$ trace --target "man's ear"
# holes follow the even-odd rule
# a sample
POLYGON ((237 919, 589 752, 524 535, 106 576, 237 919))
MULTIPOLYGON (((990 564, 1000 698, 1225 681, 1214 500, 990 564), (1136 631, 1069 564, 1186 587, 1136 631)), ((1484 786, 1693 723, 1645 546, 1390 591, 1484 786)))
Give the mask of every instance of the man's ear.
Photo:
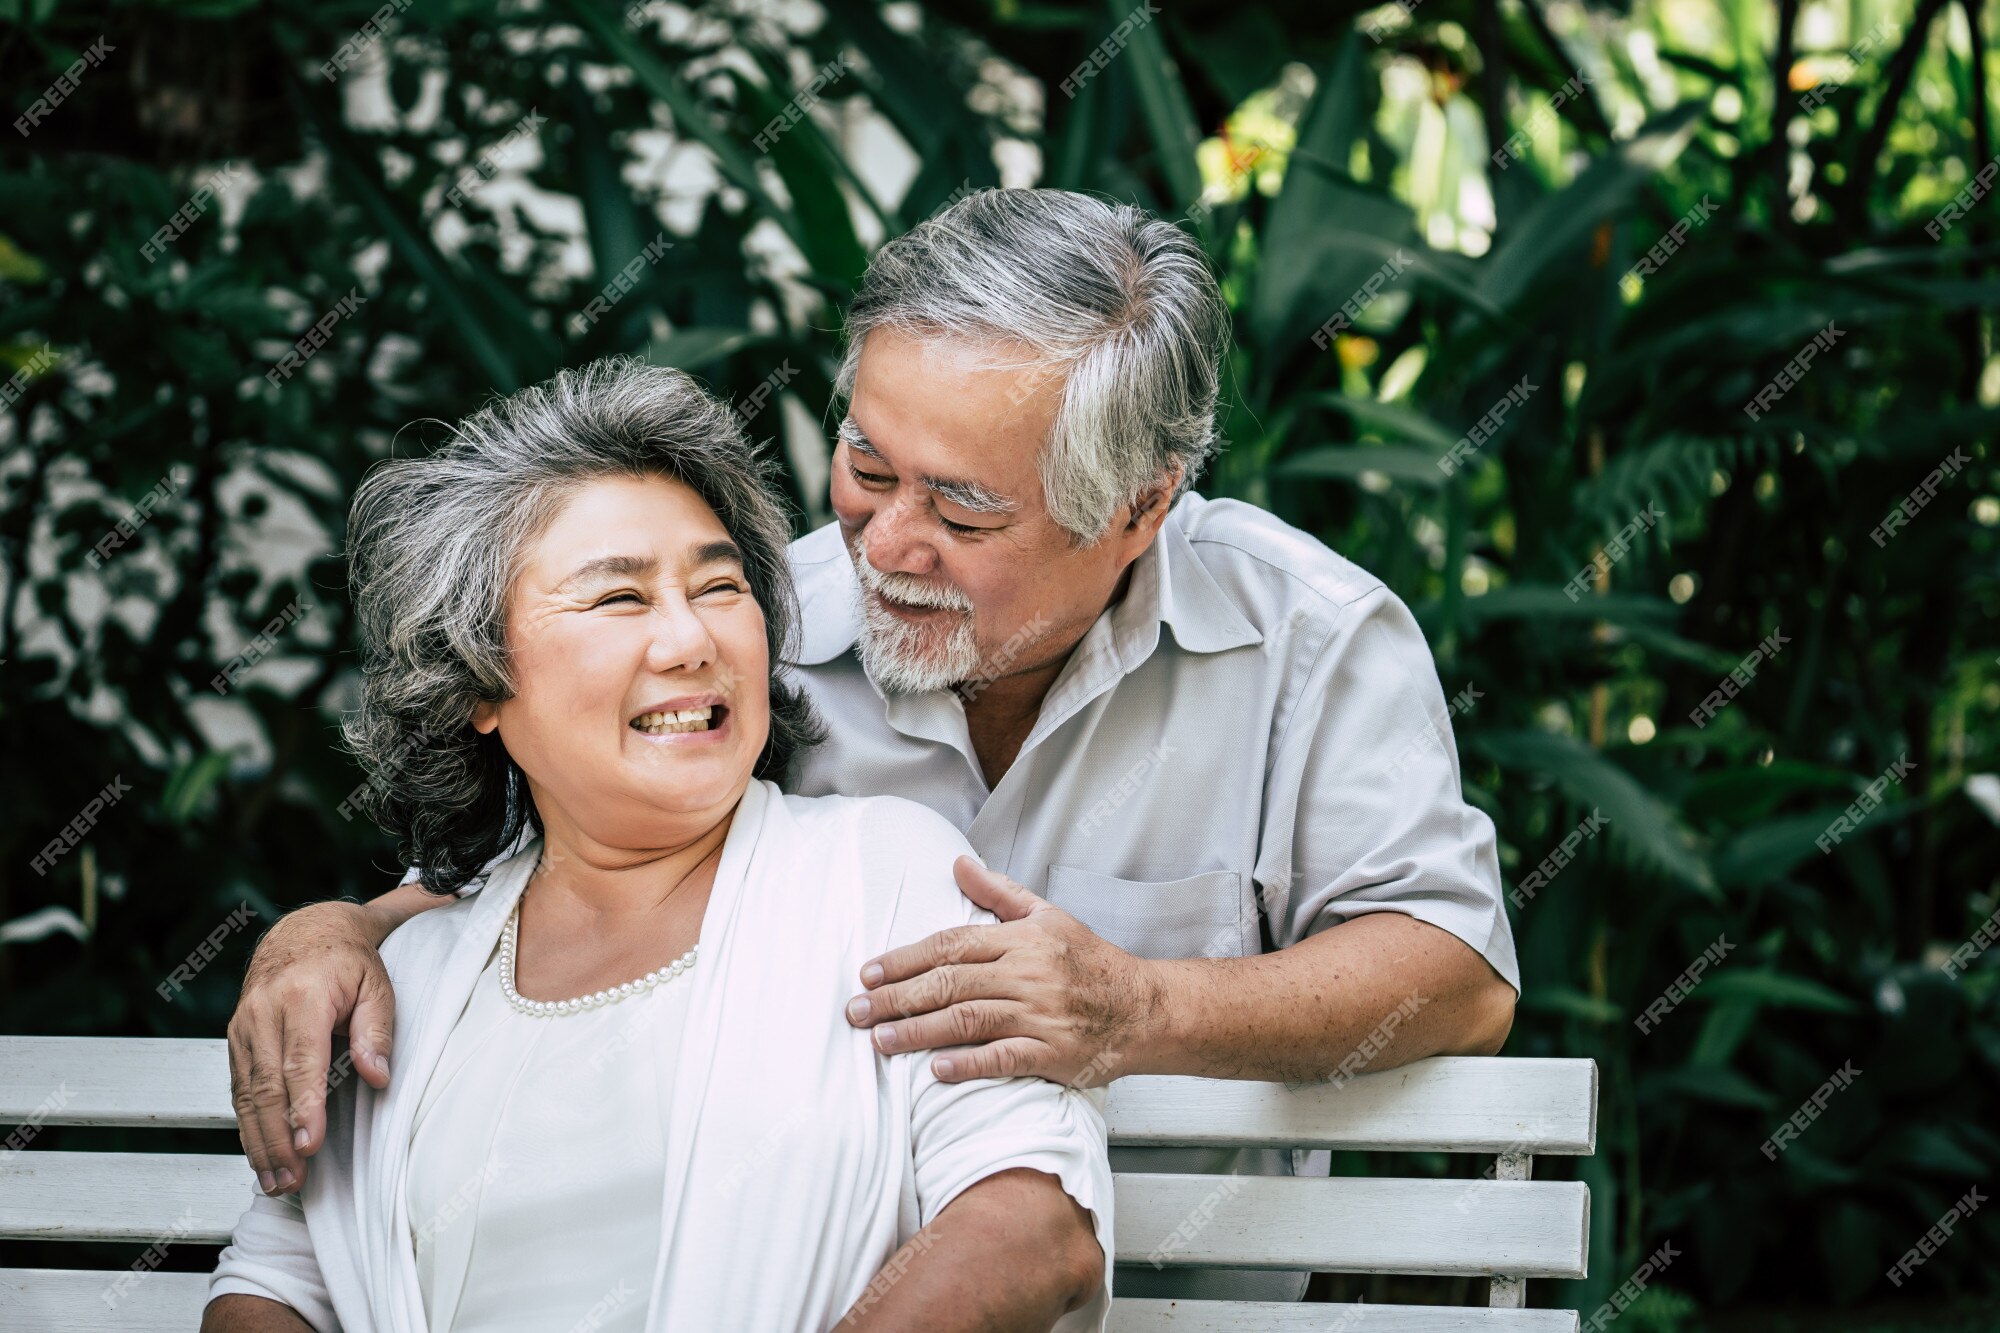
POLYGON ((1135 499, 1128 522, 1128 528, 1156 527, 1161 523, 1184 474, 1185 468, 1177 462, 1157 480, 1141 491, 1135 499))

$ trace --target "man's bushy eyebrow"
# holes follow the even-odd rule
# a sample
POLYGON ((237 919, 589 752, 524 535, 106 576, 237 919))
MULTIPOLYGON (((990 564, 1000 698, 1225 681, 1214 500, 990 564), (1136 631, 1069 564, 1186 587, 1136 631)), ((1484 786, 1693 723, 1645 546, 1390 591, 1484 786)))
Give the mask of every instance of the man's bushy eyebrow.
POLYGON ((855 421, 850 416, 842 420, 837 431, 838 438, 849 446, 879 461, 885 461, 855 421))
POLYGON ((1018 503, 980 484, 965 480, 925 477, 924 481, 927 487, 960 507, 976 513, 1002 515, 1018 511, 1018 503))
MULTIPOLYGON (((981 514, 1005 515, 1017 512, 1020 507, 1018 502, 970 479, 950 478, 925 475, 918 479, 928 489, 962 508, 981 514)), ((838 429, 838 438, 851 448, 879 462, 887 462, 850 416, 843 419, 838 429)))

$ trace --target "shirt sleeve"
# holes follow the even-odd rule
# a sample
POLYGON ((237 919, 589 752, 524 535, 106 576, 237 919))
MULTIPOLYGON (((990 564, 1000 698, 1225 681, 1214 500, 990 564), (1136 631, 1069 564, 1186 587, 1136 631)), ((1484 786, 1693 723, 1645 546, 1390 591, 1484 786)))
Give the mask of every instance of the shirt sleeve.
MULTIPOLYGON (((932 1073, 933 1050, 893 1056, 910 1088, 912 1148, 920 1227, 929 1225, 960 1193, 988 1177, 1016 1168, 1040 1171, 1057 1179, 1066 1193, 1088 1213, 1105 1261, 1104 1281, 1097 1299, 1057 1323, 1059 1333, 1102 1329, 1109 1311, 1113 1259, 1113 1201, 1103 1089, 1079 1090, 1031 1077, 942 1082, 932 1073)), ((896 807, 893 839, 863 835, 876 854, 893 847, 902 880, 890 933, 892 947, 907 944, 956 925, 996 923, 997 918, 964 898, 952 876, 953 861, 972 850, 962 834, 935 812, 905 800, 883 799, 870 804, 896 807)))
POLYGON ((340 1327, 307 1231, 302 1202, 295 1193, 273 1198, 253 1192, 251 1205, 238 1221, 230 1245, 223 1249, 209 1285, 209 1301, 234 1293, 265 1298, 292 1308, 318 1333, 339 1333, 340 1327))
POLYGON ((1518 993, 1520 983, 1514 943, 1501 892, 1494 826, 1486 814, 1465 801, 1450 718, 1478 704, 1479 692, 1469 682, 1449 705, 1423 633, 1402 601, 1382 587, 1328 615, 1330 629, 1317 643, 1301 634, 1297 650, 1306 659, 1287 719, 1281 719, 1267 796, 1260 875, 1269 932, 1280 949, 1371 911, 1397 911, 1444 929, 1480 953, 1518 993))
POLYGON ((1070 1198, 1088 1212, 1105 1261, 1103 1283, 1097 1298, 1056 1325, 1064 1333, 1101 1329, 1109 1309, 1113 1267, 1112 1194, 1102 1089, 1080 1091, 1036 1078, 985 1079, 953 1084, 939 1082, 931 1072, 932 1051, 895 1057, 910 1064, 916 1187, 922 1225, 928 1225, 959 1195, 982 1180, 1008 1170, 1031 1169, 1056 1178, 1070 1198))

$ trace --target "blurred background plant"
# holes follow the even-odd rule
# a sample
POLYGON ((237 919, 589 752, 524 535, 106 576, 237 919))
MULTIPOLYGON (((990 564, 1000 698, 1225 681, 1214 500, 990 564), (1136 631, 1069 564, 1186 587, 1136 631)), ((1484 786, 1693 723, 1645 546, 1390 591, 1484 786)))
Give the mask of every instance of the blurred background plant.
POLYGON ((16 129, 0 152, 0 801, 0 1030, 217 1036, 257 929, 293 904, 391 883, 394 850, 343 803, 361 778, 334 742, 353 667, 338 535, 348 495, 367 467, 501 391, 611 351, 633 351, 702 375, 783 459, 802 531, 825 519, 826 431, 841 308, 873 247, 972 187, 1037 184, 1098 191, 1177 217, 1212 255, 1236 318, 1221 458, 1201 488, 1265 505, 1386 579, 1419 613, 1437 653, 1471 798, 1496 820, 1527 986, 1510 1053, 1594 1056, 1603 1070, 1601 1153, 1575 1167, 1593 1188, 1592 1278, 1538 1294, 1588 1311, 1664 1241, 1684 1252, 1627 1321, 1665 1330, 1728 1308, 1992 1300, 2000 1225, 1985 1211, 1895 1292, 1882 1274, 2000 1159, 2000 955, 1945 967, 2000 905, 2000 509, 1992 444, 2000 417, 1990 7, 1977 0, 1412 0, 1366 10, 1319 0, 918 4, 809 0, 777 7, 582 0, 171 0, 95 6, 0 0, 0 74, 16 129), (1774 1161, 1759 1145, 1820 1086, 1848 1065, 1861 1072, 1774 1161), (1675 978, 1717 948, 1725 959, 1663 1014, 1675 978))

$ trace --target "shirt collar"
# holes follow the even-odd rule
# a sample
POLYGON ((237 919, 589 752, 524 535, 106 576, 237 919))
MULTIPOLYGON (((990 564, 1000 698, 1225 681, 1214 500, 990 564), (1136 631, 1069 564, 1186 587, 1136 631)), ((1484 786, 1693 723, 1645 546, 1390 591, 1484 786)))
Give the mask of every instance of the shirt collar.
POLYGON ((1262 637, 1196 554, 1186 530, 1186 523, 1207 500, 1191 492, 1172 508, 1152 546, 1136 563, 1133 589, 1128 589, 1128 601, 1138 601, 1131 594, 1139 586, 1138 566, 1149 562, 1157 572, 1158 590, 1147 613, 1148 619, 1170 626, 1181 649, 1199 653, 1212 653, 1263 642, 1262 637))
MULTIPOLYGON (((1182 650, 1209 654, 1261 642, 1263 636, 1248 621, 1195 553, 1183 523, 1205 500, 1191 493, 1173 507, 1151 546, 1133 564, 1126 596, 1109 612, 1109 631, 1129 671, 1158 647, 1160 625, 1168 625, 1182 650)), ((860 627, 860 588, 837 523, 831 523, 792 543, 791 555, 802 615, 800 666, 827 664, 855 647, 860 627)))

